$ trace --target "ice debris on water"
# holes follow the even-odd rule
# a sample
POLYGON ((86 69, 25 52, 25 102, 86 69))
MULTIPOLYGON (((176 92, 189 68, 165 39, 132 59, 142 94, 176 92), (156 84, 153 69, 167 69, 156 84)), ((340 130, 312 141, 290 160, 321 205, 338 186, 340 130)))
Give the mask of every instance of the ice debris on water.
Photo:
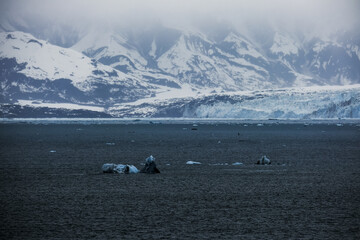
POLYGON ((55 153, 57 151, 53 150, 48 151, 51 153, 55 153))
POLYGON ((147 158, 146 158, 145 162, 145 166, 141 169, 140 173, 147 173, 151 174, 160 173, 160 171, 156 166, 155 159, 152 155, 147 158))
POLYGON ((208 164, 211 166, 226 166, 229 164, 227 163, 217 163, 213 164, 208 164))
POLYGON ((106 145, 113 146, 115 145, 115 143, 109 142, 107 142, 106 145))
POLYGON ((243 163, 239 162, 235 162, 231 164, 234 166, 243 165, 243 163))
POLYGON ((271 163, 270 159, 265 156, 267 155, 263 155, 261 159, 257 161, 257 164, 262 165, 266 165, 271 164, 271 163))
POLYGON ((187 161, 186 164, 189 165, 197 165, 202 164, 200 162, 192 161, 187 161))
POLYGON ((131 173, 138 173, 139 171, 136 167, 132 165, 116 164, 111 163, 107 163, 103 165, 102 168, 103 173, 122 173, 126 174, 131 173))

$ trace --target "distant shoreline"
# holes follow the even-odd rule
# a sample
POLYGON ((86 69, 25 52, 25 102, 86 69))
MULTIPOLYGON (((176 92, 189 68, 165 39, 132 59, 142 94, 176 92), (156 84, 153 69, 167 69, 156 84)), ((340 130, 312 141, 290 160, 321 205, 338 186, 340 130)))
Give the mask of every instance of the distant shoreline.
POLYGON ((360 119, 355 118, 353 119, 246 119, 224 118, 0 118, 0 124, 24 123, 31 124, 191 124, 195 123, 202 124, 340 124, 360 124, 360 119))

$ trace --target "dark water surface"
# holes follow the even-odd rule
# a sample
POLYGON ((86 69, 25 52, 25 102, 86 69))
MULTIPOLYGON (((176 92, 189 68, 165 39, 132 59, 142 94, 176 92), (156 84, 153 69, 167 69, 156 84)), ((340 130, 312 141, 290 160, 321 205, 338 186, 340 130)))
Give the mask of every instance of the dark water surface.
POLYGON ((190 124, 109 124, 105 125, 61 124, 37 125, 25 124, 0 124, 0 239, 111 239, 319 239, 360 239, 360 127, 352 123, 342 126, 319 124, 304 126, 300 124, 275 124, 262 126, 238 124, 200 125, 195 132, 190 124), (101 166, 105 163, 133 164, 140 169, 144 160, 151 154, 155 156, 161 175, 135 174, 131 175, 111 174, 101 174, 101 166), (272 161, 271 166, 259 166, 254 164, 265 153, 272 161), (201 162, 201 165, 185 165, 188 160, 201 162), (242 162, 241 166, 231 166, 235 162, 242 162))

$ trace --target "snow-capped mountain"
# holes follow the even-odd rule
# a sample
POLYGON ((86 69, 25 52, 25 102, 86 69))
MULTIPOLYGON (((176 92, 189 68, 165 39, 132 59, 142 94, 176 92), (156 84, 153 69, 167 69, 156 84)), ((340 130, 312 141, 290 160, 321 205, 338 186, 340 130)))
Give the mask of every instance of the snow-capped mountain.
POLYGON ((143 33, 116 33, 111 30, 105 33, 90 33, 86 35, 76 44, 72 48, 126 73, 135 73, 140 77, 146 72, 162 74, 161 78, 177 84, 189 84, 197 89, 208 88, 219 89, 227 91, 262 89, 297 86, 329 85, 341 85, 359 83, 360 75, 360 68, 359 47, 356 41, 346 43, 339 41, 327 39, 307 39, 291 34, 276 32, 269 35, 271 44, 260 46, 232 29, 222 32, 221 37, 209 36, 198 30, 179 30, 160 27, 143 33), (138 71, 143 71, 139 75, 138 71))
POLYGON ((153 87, 134 77, 128 75, 109 66, 101 64, 94 59, 91 59, 81 53, 71 49, 62 48, 51 44, 45 41, 34 38, 32 35, 20 32, 13 32, 9 33, 1 32, 0 37, 1 94, 2 101, 7 102, 15 102, 20 99, 37 99, 46 100, 52 102, 67 102, 85 104, 107 104, 113 102, 132 101, 150 94, 153 87))
MULTIPOLYGON (((215 32, 210 33, 198 29, 186 30, 158 26, 142 31, 124 31, 107 28, 74 34, 77 38, 73 38, 58 46, 52 40, 46 41, 24 32, 16 31, 4 31, 0 33, 0 52, 1 100, 2 104, 15 104, 42 107, 46 104, 74 104, 90 111, 101 112, 115 116, 167 116, 158 112, 159 108, 169 115, 176 111, 162 105, 166 104, 185 105, 179 99, 187 99, 186 102, 197 101, 201 103, 196 110, 179 111, 174 115, 202 117, 213 116, 209 113, 200 114, 202 107, 210 98, 221 102, 225 94, 240 91, 251 91, 256 95, 258 91, 284 88, 333 85, 348 85, 360 83, 360 37, 344 35, 329 39, 310 38, 280 31, 273 31, 267 34, 266 42, 243 35, 229 27, 219 33, 215 32), (167 99, 161 104, 152 104, 153 99, 167 99), (132 113, 128 106, 133 106, 137 113, 132 113), (147 106, 146 110, 141 107, 142 103, 147 106), (70 48, 68 42, 75 42, 70 48)), ((314 108, 306 114, 294 113, 294 117, 312 116, 314 108)), ((241 117, 242 114, 231 114, 216 110, 226 116, 234 116, 241 117)), ((355 109, 352 114, 346 114, 341 116, 351 117, 358 116, 355 109)), ((352 91, 355 100, 351 100, 352 105, 360 97, 352 91)), ((286 111, 280 110, 284 112, 280 117, 292 117, 286 111)), ((230 102, 236 102, 240 98, 228 97, 230 102)), ((255 114, 252 116, 275 116, 270 114, 255 114)), ((232 112, 241 105, 233 105, 232 112)), ((275 94, 279 99, 284 97, 280 94, 275 94)), ((334 95, 329 95, 329 101, 334 95)), ((6 111, 12 111, 10 106, 6 111)))

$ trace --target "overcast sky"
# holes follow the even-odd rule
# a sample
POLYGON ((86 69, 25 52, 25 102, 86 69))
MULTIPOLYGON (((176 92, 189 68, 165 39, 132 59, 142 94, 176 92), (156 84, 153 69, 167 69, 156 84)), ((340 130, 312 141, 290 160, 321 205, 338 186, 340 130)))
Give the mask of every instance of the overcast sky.
POLYGON ((126 26, 134 25, 139 26, 149 22, 158 21, 168 26, 187 27, 200 19, 208 19, 228 22, 239 29, 250 24, 258 24, 269 23, 289 29, 329 32, 360 26, 360 0, 242 0, 127 0, 1 0, 0 12, 3 22, 6 17, 15 18, 23 17, 28 18, 39 18, 43 21, 54 20, 63 23, 85 25, 95 22, 101 23, 114 22, 126 26))

